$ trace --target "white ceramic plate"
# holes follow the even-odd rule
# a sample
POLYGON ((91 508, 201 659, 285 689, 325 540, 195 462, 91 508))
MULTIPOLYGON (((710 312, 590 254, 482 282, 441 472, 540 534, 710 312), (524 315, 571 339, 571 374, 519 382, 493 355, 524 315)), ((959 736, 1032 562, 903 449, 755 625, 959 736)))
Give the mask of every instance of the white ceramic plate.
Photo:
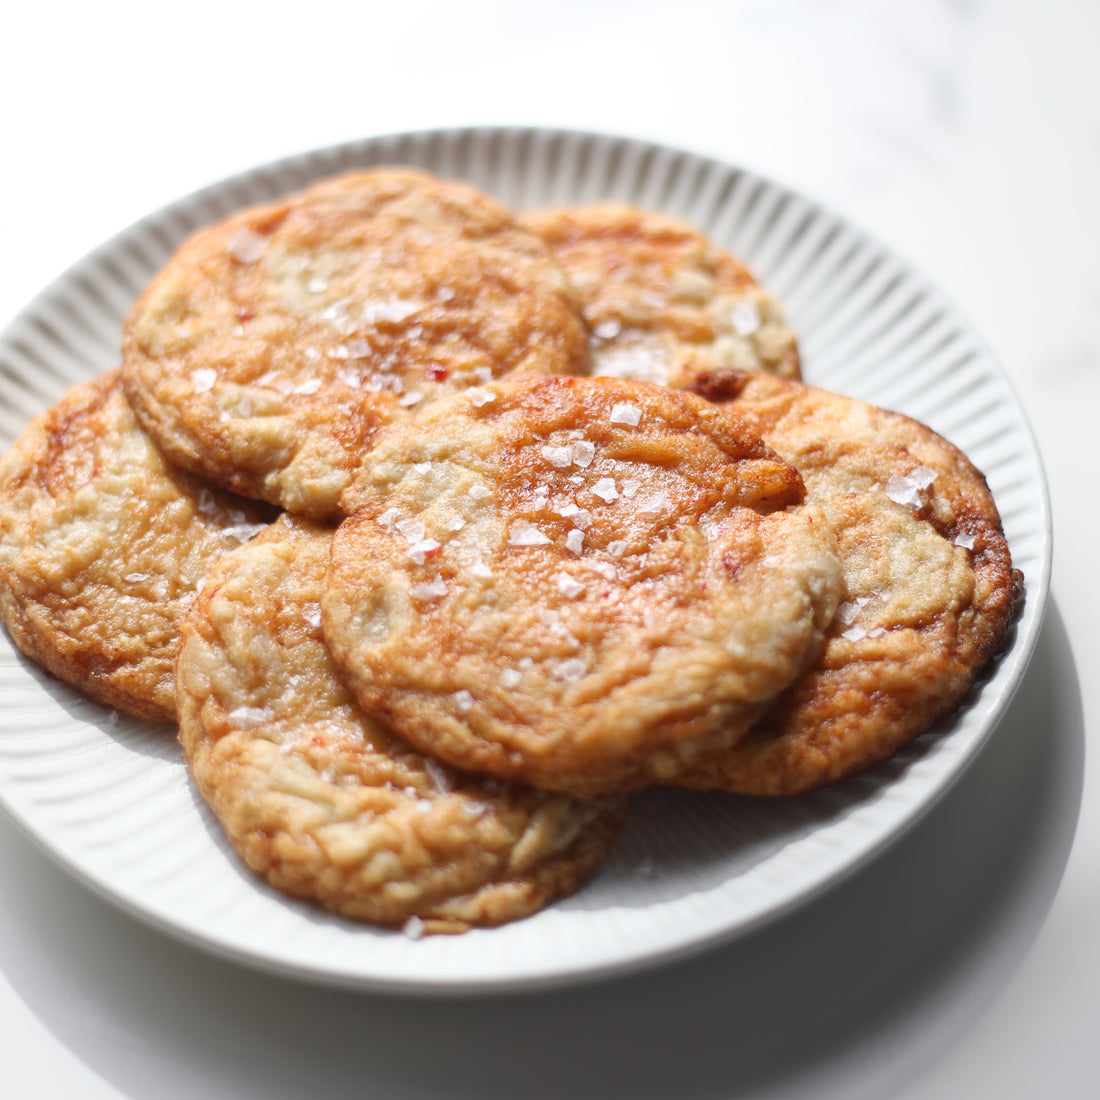
POLYGON ((801 340, 805 379, 921 418, 963 448, 987 475, 1002 515, 1015 562, 1026 573, 1027 599, 1011 649, 953 719, 874 773, 804 798, 762 803, 679 792, 650 792, 640 797, 617 852, 583 892, 526 921, 495 930, 421 940, 344 922, 278 896, 244 870, 190 784, 177 744, 164 730, 108 714, 43 675, 0 639, 0 798, 15 818, 67 868, 124 908, 189 941, 251 963, 319 980, 378 988, 471 990, 567 981, 660 959, 754 928, 838 879, 912 824, 956 778, 993 730, 1022 676, 1038 635, 1047 592, 1051 549, 1049 509, 1042 469, 1025 417, 1000 370, 955 310, 901 260, 817 204, 747 171, 683 152, 621 138, 539 130, 473 129, 381 137, 304 155, 254 170, 187 198, 141 221, 97 250, 46 289, 0 338, 0 445, 4 450, 30 417, 56 401, 70 384, 116 364, 122 319, 133 299, 186 233, 247 203, 261 201, 350 167, 404 162, 476 183, 515 207, 617 199, 687 218, 747 261, 764 284, 780 294, 801 340))

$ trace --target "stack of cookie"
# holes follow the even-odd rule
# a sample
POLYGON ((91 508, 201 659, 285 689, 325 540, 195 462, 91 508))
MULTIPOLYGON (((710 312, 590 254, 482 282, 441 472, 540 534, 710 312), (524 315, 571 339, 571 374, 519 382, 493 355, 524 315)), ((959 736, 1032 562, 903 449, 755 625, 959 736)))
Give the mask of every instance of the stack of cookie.
POLYGON ((777 303, 741 264, 689 228, 659 216, 610 205, 517 216, 474 188, 401 168, 345 175, 204 229, 187 241, 134 305, 124 329, 121 369, 77 388, 26 430, 0 465, 0 616, 23 653, 94 700, 144 718, 175 722, 194 780, 242 858, 278 888, 350 917, 421 933, 504 923, 575 890, 615 843, 630 792, 652 783, 757 795, 795 795, 878 764, 955 708, 1006 639, 1021 589, 985 479, 953 445, 906 417, 801 384, 797 342, 777 303))

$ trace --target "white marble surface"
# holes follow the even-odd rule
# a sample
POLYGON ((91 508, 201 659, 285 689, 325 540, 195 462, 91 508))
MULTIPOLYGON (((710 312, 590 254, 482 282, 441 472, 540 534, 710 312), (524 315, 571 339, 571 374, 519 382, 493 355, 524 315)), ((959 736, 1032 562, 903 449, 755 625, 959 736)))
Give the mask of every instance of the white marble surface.
POLYGON ((876 234, 948 292, 997 354, 1031 417, 1048 472, 1055 522, 1053 597, 1044 634, 1023 690, 985 752, 947 799, 891 850, 824 897, 749 938, 669 967, 578 990, 480 1001, 415 1001, 320 990, 254 973, 194 951, 132 921, 59 871, 0 813, 0 1048, 6 1095, 22 1098, 347 1097, 808 1098, 1091 1096, 1100 1063, 1094 1034, 1100 1008, 1100 776, 1084 742, 1098 718, 1100 588, 1093 577, 1094 476, 1088 450, 1100 405, 1100 72, 1100 4, 1087 2, 780 0, 510 4, 236 4, 198 0, 182 8, 119 3, 24 5, 5 15, 0 88, 5 146, 0 185, 0 325, 67 265, 138 217, 199 186, 273 157, 377 132, 474 123, 544 124, 633 134, 737 161, 811 194, 876 234))

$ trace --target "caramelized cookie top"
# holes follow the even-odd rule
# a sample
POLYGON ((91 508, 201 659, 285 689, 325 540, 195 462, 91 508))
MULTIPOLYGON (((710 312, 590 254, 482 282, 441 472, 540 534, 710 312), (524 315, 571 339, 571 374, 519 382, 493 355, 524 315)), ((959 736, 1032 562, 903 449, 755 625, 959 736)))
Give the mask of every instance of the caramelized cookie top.
POLYGON ((285 517, 260 538, 220 561, 185 621, 178 668, 181 741, 195 779, 232 843, 249 865, 278 888, 353 918, 420 931, 458 932, 474 924, 494 924, 524 916, 576 888, 610 849, 623 819, 624 801, 582 801, 468 775, 423 755, 366 717, 341 685, 320 633, 320 601, 331 539, 329 530, 285 517))
POLYGON ((58 677, 95 700, 139 717, 168 721, 176 716, 173 668, 178 641, 178 622, 214 560, 249 539, 275 517, 273 508, 226 494, 170 466, 136 421, 123 395, 117 371, 98 379, 75 387, 63 400, 29 425, 0 463, 0 616, 20 648, 58 677))
POLYGON ((691 227, 659 214, 611 204, 531 212, 522 221, 541 235, 567 273, 578 295, 590 332, 594 374, 650 381, 681 388, 698 373, 730 367, 768 372, 784 378, 799 378, 799 358, 796 340, 776 299, 762 289, 744 265, 691 227))
POLYGON ((404 169, 381 169, 328 179, 293 197, 241 212, 189 238, 139 299, 126 322, 123 347, 126 390, 142 422, 173 460, 233 490, 315 517, 331 516, 351 470, 358 466, 379 427, 429 406, 438 397, 515 372, 572 374, 588 369, 585 329, 562 271, 536 234, 519 226, 506 209, 473 188, 404 169))
POLYGON ((808 501, 819 506, 836 532, 843 561, 846 593, 819 658, 737 747, 680 779, 685 785, 755 794, 794 794, 852 775, 888 758, 956 707, 982 670, 1006 642, 1023 582, 1013 567, 996 507, 983 477, 957 448, 918 421, 838 394, 766 377, 728 374, 719 386, 712 377, 704 388, 798 468, 805 481, 808 501))
POLYGON ((818 515, 795 508, 804 493, 798 474, 725 412, 691 395, 644 383, 607 379, 550 378, 486 386, 440 404, 417 420, 380 435, 371 461, 343 498, 350 517, 337 529, 324 601, 326 639, 362 706, 417 745, 460 766, 581 794, 639 786, 675 774, 693 760, 728 747, 812 658, 840 597, 840 568, 832 533, 818 515))

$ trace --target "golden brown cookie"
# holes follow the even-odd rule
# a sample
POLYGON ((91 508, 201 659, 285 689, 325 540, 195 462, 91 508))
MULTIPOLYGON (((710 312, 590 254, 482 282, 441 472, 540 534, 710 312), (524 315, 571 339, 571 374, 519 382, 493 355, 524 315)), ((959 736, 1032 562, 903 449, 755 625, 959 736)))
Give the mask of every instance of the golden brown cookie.
POLYGON ((606 378, 543 378, 471 390, 380 436, 369 464, 344 498, 351 515, 336 532, 324 603, 326 639, 362 705, 417 746, 472 770, 580 793, 635 787, 673 776, 696 760, 727 748, 814 656, 840 596, 840 567, 832 532, 813 512, 785 510, 803 497, 797 474, 724 412, 696 397, 650 384, 606 378))
POLYGON ((819 505, 836 531, 844 565, 846 593, 821 656, 741 742, 723 756, 680 778, 681 785, 762 795, 796 794, 857 773, 884 760, 955 709, 982 670, 1005 643, 1022 586, 1022 576, 1013 568, 996 507, 982 475, 955 446, 915 420, 846 397, 769 377, 731 375, 709 378, 700 388, 712 398, 721 399, 803 474, 809 501, 819 505))
POLYGON ((625 800, 582 801, 465 774, 420 754, 366 718, 340 684, 320 634, 320 602, 331 537, 329 530, 285 517, 260 538, 221 560, 185 620, 178 667, 181 742, 198 786, 244 861, 279 889, 352 918, 405 928, 411 932, 460 932, 472 925, 494 925, 530 914, 556 898, 574 892, 612 846, 625 814, 625 800))
POLYGON ((522 219, 548 243, 576 289, 589 328, 594 374, 653 381, 679 388, 701 372, 733 367, 795 379, 800 377, 798 346, 776 299, 764 291, 740 261, 716 247, 695 229, 665 216, 615 204, 535 211, 522 219))
POLYGON ((123 371, 128 396, 143 424, 173 461, 237 492, 315 517, 331 516, 346 482, 380 425, 427 407, 439 396, 513 372, 574 373, 587 369, 586 333, 563 273, 537 235, 520 227, 503 207, 471 187, 403 169, 382 169, 330 178, 286 199, 243 211, 192 236, 137 301, 124 326, 123 371))
POLYGON ((195 478, 172 468, 136 423, 115 371, 74 388, 60 403, 31 423, 0 462, 0 618, 21 650, 47 670, 96 701, 140 717, 170 722, 175 716, 174 668, 179 619, 215 558, 251 537, 273 517, 273 510, 212 489, 195 478))

